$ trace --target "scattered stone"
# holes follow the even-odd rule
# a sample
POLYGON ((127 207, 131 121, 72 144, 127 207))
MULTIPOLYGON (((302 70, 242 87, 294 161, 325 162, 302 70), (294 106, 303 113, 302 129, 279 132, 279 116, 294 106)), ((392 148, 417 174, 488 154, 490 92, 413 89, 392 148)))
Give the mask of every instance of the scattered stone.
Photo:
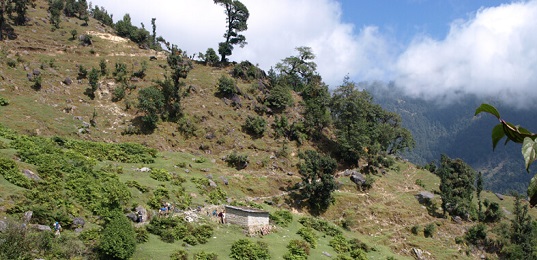
POLYGON ((216 189, 217 185, 213 180, 209 179, 209 186, 211 187, 215 187, 216 189))
POLYGON ((7 223, 5 221, 1 220, 0 221, 0 232, 2 232, 6 230, 7 228, 7 223))
POLYGON ((188 169, 183 170, 186 172, 184 173, 190 173, 190 170, 188 169))
POLYGON ((149 60, 152 61, 158 60, 157 59, 157 57, 155 56, 150 56, 149 60))
POLYGON ((33 213, 33 211, 28 211, 26 212, 25 212, 22 218, 22 219, 25 224, 29 223, 32 217, 33 213))
POLYGON ((415 255, 417 260, 421 260, 426 259, 423 256, 423 252, 422 250, 417 248, 413 248, 412 250, 415 255))
POLYGON ((460 216, 456 216, 452 218, 454 222, 460 225, 461 223, 462 225, 462 220, 460 216))
POLYGON ((40 181, 42 179, 39 176, 30 170, 29 169, 26 169, 22 170, 22 173, 28 178, 32 180, 40 181))
POLYGON ((75 217, 77 218, 74 218, 71 226, 76 229, 77 228, 83 228, 85 225, 85 221, 84 219, 80 217, 75 217))
POLYGON ((145 172, 149 172, 152 170, 150 168, 146 167, 141 167, 143 168, 136 169, 136 171, 145 172))
POLYGON ((292 172, 287 172, 287 175, 290 176, 294 175, 294 173, 292 172))
POLYGON ((498 193, 493 193, 499 198, 497 199, 504 200, 504 196, 502 194, 498 193))
POLYGON ((83 117, 79 116, 75 116, 74 115, 73 120, 76 120, 83 121, 83 117))
POLYGON ((207 168, 201 168, 203 169, 199 169, 203 172, 208 172, 211 170, 207 168))
POLYGON ((323 251, 322 254, 328 257, 332 257, 332 255, 330 253, 323 251))
POLYGON ((129 214, 128 212, 125 216, 131 220, 132 222, 136 222, 137 218, 137 215, 135 213, 131 212, 129 214))
POLYGON ((83 228, 77 228, 73 231, 76 233, 81 233, 83 230, 83 228))
POLYGON ((32 73, 34 74, 32 75, 39 76, 40 74, 40 70, 36 69, 34 69, 32 73))
POLYGON ((41 231, 52 231, 51 227, 50 227, 46 225, 34 224, 30 224, 30 227, 36 230, 41 231))
POLYGON ((69 86, 70 85, 74 82, 69 78, 71 77, 66 77, 63 81, 64 84, 69 86))
POLYGON ((360 186, 364 184, 365 184, 366 180, 365 176, 360 173, 354 172, 354 174, 350 176, 350 180, 355 183, 355 184, 360 186))
POLYGON ((428 191, 421 191, 421 192, 415 195, 415 196, 420 203, 423 203, 427 201, 427 200, 431 201, 430 200, 434 199, 434 194, 428 191))
POLYGON ((227 185, 229 184, 228 179, 223 176, 220 177, 224 184, 227 185))
POLYGON ((208 174, 206 177, 211 180, 213 179, 213 178, 212 174, 208 174))

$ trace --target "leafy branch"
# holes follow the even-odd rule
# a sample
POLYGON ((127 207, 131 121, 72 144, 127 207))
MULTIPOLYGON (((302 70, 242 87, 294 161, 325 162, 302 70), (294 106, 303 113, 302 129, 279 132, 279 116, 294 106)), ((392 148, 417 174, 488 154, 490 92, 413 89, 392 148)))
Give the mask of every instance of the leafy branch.
MULTIPOLYGON (((505 146, 510 141, 522 144, 522 152, 525 162, 526 171, 529 172, 529 168, 533 162, 537 159, 537 141, 536 143, 537 134, 533 133, 526 129, 520 126, 512 124, 502 119, 498 111, 494 106, 483 103, 475 110, 475 116, 483 112, 489 113, 497 118, 501 122, 492 129, 492 134, 493 150, 495 149, 498 142, 506 136, 505 146)), ((530 182, 527 192, 530 199, 530 206, 534 207, 537 203, 537 175, 534 175, 530 182)))

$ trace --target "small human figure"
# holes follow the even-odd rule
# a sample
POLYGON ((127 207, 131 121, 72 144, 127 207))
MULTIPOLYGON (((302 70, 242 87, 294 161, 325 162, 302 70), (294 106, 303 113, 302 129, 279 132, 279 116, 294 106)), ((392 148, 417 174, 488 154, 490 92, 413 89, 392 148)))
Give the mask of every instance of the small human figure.
POLYGON ((226 222, 225 209, 222 213, 222 224, 225 224, 226 222))
POLYGON ((215 208, 212 213, 213 216, 216 217, 217 217, 217 211, 215 208))
POLYGON ((138 211, 137 214, 137 222, 139 223, 143 222, 143 216, 141 211, 138 211))
POLYGON ((224 224, 222 223, 224 223, 223 220, 224 222, 224 217, 223 212, 219 212, 218 215, 218 216, 220 219, 220 223, 224 224))
POLYGON ((60 235, 60 234, 62 228, 59 222, 57 220, 54 224, 54 226, 55 236, 59 237, 60 235))

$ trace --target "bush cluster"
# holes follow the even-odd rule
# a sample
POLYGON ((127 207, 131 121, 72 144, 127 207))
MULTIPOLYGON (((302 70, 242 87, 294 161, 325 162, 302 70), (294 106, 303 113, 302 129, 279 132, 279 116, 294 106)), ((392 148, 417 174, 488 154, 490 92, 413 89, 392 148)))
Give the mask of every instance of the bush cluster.
POLYGON ((300 223, 306 227, 309 227, 330 236, 335 236, 342 235, 342 231, 336 226, 324 220, 318 219, 311 217, 303 217, 299 219, 299 223, 300 223))
POLYGON ((168 171, 164 169, 151 169, 150 176, 151 178, 156 180, 159 181, 170 181, 172 177, 168 171))
POLYGON ((183 218, 173 217, 167 218, 153 218, 147 228, 149 232, 158 236, 165 242, 172 243, 178 240, 182 240, 189 245, 204 244, 208 242, 208 239, 212 237, 214 231, 213 227, 205 224, 201 225, 186 222, 183 218))
POLYGON ((245 131, 250 134, 256 137, 259 137, 264 136, 263 135, 266 130, 267 124, 264 118, 260 116, 248 116, 245 121, 244 125, 242 126, 245 131))
POLYGON ((246 168, 248 164, 248 156, 246 155, 240 155, 235 152, 237 151, 233 151, 230 155, 227 156, 225 160, 230 167, 233 167, 239 170, 246 168))
POLYGON ((270 259, 269 251, 267 244, 261 241, 254 242, 248 239, 239 239, 232 244, 231 249, 230 258, 238 260, 249 259, 257 259, 261 260, 270 259))
POLYGON ((292 222, 293 218, 293 216, 289 211, 285 210, 279 210, 269 214, 269 219, 274 223, 282 227, 286 227, 292 222))

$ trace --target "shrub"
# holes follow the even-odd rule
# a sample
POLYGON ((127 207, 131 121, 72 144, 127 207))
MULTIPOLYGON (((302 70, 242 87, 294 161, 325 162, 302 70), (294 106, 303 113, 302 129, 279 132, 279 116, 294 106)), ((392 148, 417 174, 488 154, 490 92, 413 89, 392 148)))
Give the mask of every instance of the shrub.
POLYGON ((78 33, 76 29, 74 29, 70 31, 70 33, 72 37, 72 38, 70 39, 75 40, 78 33))
POLYGON ((338 235, 334 237, 329 241, 329 245, 333 248, 335 252, 340 253, 344 253, 349 251, 350 250, 350 246, 348 241, 341 235, 338 235))
POLYGON ((247 61, 243 61, 240 63, 235 65, 231 73, 234 78, 240 78, 244 80, 262 79, 266 77, 265 72, 254 65, 251 62, 247 61))
POLYGON ((291 240, 287 246, 287 247, 289 251, 282 257, 286 260, 307 259, 310 252, 310 249, 308 243, 302 240, 298 240, 294 239, 296 240, 291 240))
POLYGON ((87 78, 88 71, 87 70, 83 65, 79 65, 79 67, 77 79, 83 79, 87 78))
POLYGON ((235 85, 235 81, 231 78, 228 77, 224 75, 223 75, 219 78, 218 85, 218 92, 222 95, 227 96, 231 96, 238 93, 237 88, 235 85))
POLYGON ((34 84, 32 86, 33 89, 36 90, 40 90, 42 87, 42 77, 43 76, 39 75, 35 77, 34 78, 33 80, 34 84))
POLYGON ((415 184, 423 188, 425 188, 425 185, 421 179, 416 179, 415 184))
POLYGON ((213 204, 219 204, 226 201, 227 193, 224 191, 219 187, 215 188, 217 189, 214 189, 208 193, 206 202, 213 204))
POLYGON ((265 101, 267 106, 274 110, 274 111, 278 111, 278 112, 283 110, 287 107, 293 104, 293 100, 290 89, 284 86, 276 85, 275 87, 271 89, 265 101))
POLYGON ((0 96, 0 106, 7 106, 9 103, 9 101, 3 97, 0 96))
POLYGON ((113 76, 114 76, 116 81, 119 82, 126 82, 128 73, 127 70, 127 65, 124 63, 115 63, 115 69, 113 72, 113 76))
POLYGON ((30 188, 32 185, 32 181, 23 175, 14 161, 6 158, 0 158, 0 172, 6 180, 15 185, 26 188, 30 188))
POLYGON ((234 151, 229 155, 227 156, 225 160, 230 167, 234 167, 238 170, 240 170, 246 168, 248 164, 248 156, 246 155, 239 155, 234 151))
POLYGON ((316 235, 314 230, 310 228, 303 227, 298 230, 297 234, 299 234, 304 240, 310 244, 311 248, 315 249, 317 245, 317 235, 316 235))
POLYGON ((215 253, 208 253, 204 251, 201 251, 201 252, 194 254, 194 260, 214 260, 218 259, 218 255, 215 253))
POLYGON ((206 55, 200 55, 200 58, 203 58, 204 62, 208 65, 218 64, 216 63, 218 63, 220 59, 216 52, 213 48, 208 48, 205 54, 206 55))
POLYGON ((109 74, 108 73, 106 61, 105 59, 101 59, 99 63, 100 71, 101 76, 105 76, 109 74))
POLYGON ((230 258, 238 260, 260 259, 261 260, 266 259, 270 259, 270 257, 267 244, 263 242, 259 241, 255 243, 248 239, 241 239, 236 241, 232 244, 231 249, 230 258))
POLYGON ((100 251, 104 257, 115 259, 129 259, 134 253, 136 246, 136 234, 130 222, 121 212, 118 211, 113 213, 110 219, 110 222, 105 225, 99 247, 100 251))
POLYGON ((426 237, 433 237, 436 230, 436 225, 435 223, 431 223, 427 225, 426 225, 423 230, 425 238, 426 237))
POLYGON ((196 132, 198 131, 198 127, 197 125, 191 118, 187 117, 183 117, 179 120, 178 125, 178 129, 185 138, 190 138, 194 136, 196 136, 196 132))
POLYGON ((187 251, 183 249, 179 249, 170 255, 170 260, 188 260, 188 255, 187 251))
POLYGON ((418 234, 420 231, 420 226, 418 225, 416 225, 412 227, 411 230, 412 234, 417 235, 418 235, 418 234))
POLYGON ((285 210, 280 210, 273 213, 270 213, 269 216, 270 220, 274 222, 277 225, 284 227, 286 227, 292 222, 293 218, 292 214, 289 211, 285 210))
POLYGON ((503 213, 501 209, 500 210, 500 205, 496 202, 491 202, 487 199, 485 199, 483 203, 483 204, 486 208, 483 214, 485 223, 486 222, 496 222, 500 221, 503 216, 503 213))
POLYGON ((10 59, 7 60, 7 65, 12 68, 15 68, 17 64, 18 63, 14 60, 10 59))
POLYGON ((150 177, 153 179, 160 181, 167 181, 171 180, 171 176, 167 170, 163 169, 152 169, 150 173, 150 177))
POLYGON ((466 241, 467 241, 471 244, 476 245, 482 244, 485 242, 487 235, 486 229, 486 225, 482 223, 479 223, 469 228, 464 237, 466 241))
POLYGON ((137 228, 135 229, 136 237, 136 242, 139 243, 144 243, 148 241, 149 239, 149 233, 146 229, 142 227, 143 228, 137 228))
POLYGON ((246 119, 244 126, 243 124, 243 129, 247 132, 254 136, 259 137, 263 136, 264 132, 265 132, 267 123, 266 122, 264 118, 259 116, 251 117, 253 116, 248 116, 246 119))
POLYGON ((125 87, 123 86, 119 86, 114 89, 112 93, 112 101, 115 102, 121 101, 125 96, 125 87))

